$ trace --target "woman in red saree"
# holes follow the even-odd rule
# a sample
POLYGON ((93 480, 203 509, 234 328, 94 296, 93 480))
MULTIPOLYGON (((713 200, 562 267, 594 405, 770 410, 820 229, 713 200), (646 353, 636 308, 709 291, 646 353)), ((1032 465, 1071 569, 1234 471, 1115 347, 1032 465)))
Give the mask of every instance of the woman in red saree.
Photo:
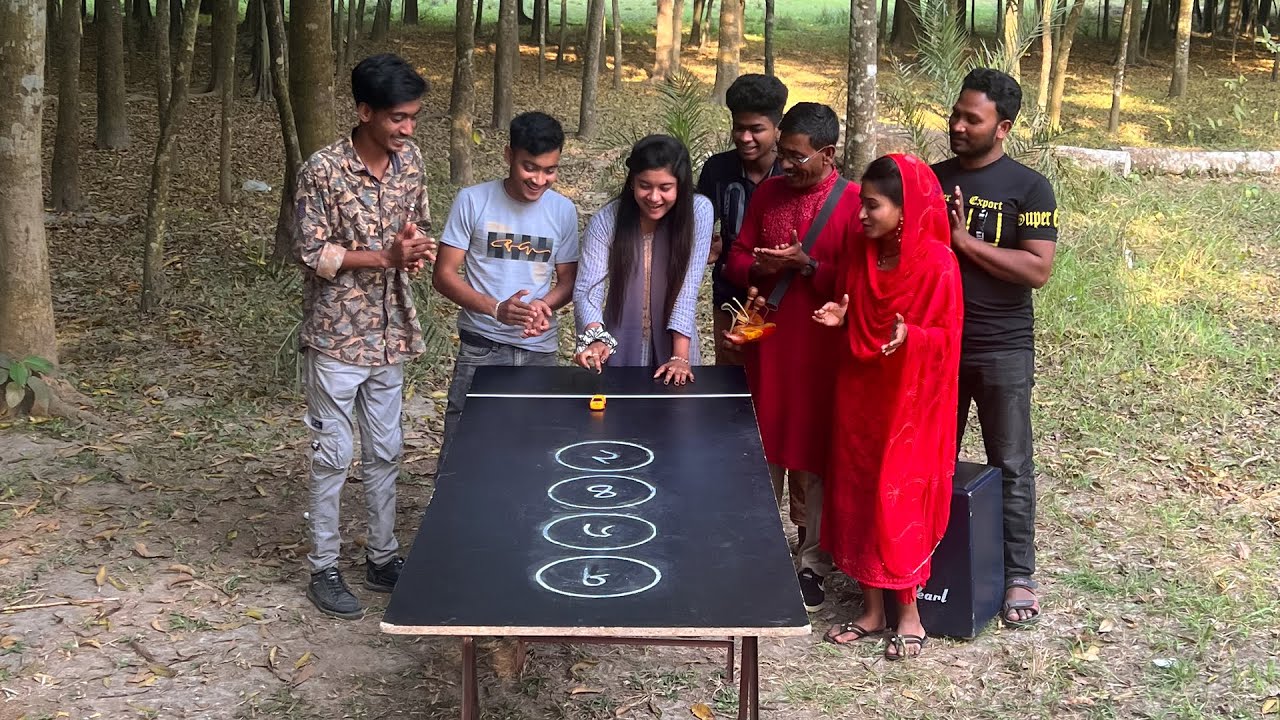
POLYGON ((890 661, 920 654, 926 638, 916 604, 916 592, 929 578, 931 557, 947 526, 956 454, 954 421, 963 309, 961 282, 956 259, 949 246, 949 228, 942 190, 930 167, 915 157, 893 154, 874 161, 863 176, 861 226, 845 255, 838 293, 844 291, 840 303, 827 303, 813 315, 817 323, 845 328, 837 379, 832 462, 826 487, 822 541, 838 567, 863 587, 863 613, 853 621, 832 627, 825 639, 838 644, 881 635, 886 629, 886 594, 897 604, 899 622, 884 651, 890 661))

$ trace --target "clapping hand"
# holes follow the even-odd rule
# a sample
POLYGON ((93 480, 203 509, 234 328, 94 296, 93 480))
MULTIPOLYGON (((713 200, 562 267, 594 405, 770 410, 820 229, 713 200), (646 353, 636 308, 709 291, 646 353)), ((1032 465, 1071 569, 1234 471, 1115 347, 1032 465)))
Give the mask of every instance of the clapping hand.
POLYGON ((832 327, 837 327, 843 325, 849 304, 849 297, 846 293, 839 303, 833 302, 828 302, 813 313, 813 320, 825 326, 832 327))

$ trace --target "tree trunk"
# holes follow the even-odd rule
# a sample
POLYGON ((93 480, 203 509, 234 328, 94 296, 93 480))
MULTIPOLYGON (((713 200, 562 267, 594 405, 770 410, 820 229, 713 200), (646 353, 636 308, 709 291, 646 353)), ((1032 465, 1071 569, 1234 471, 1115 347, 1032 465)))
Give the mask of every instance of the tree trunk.
POLYGON ((491 128, 502 130, 507 129, 514 115, 513 104, 514 80, 516 76, 519 49, 518 6, 519 0, 500 0, 495 54, 492 114, 491 128))
POLYGON ((711 100, 723 107, 728 88, 736 80, 740 73, 740 54, 742 43, 742 27, 741 16, 745 9, 744 0, 721 0, 721 8, 719 20, 719 45, 717 59, 716 77, 711 100))
POLYGON ((1185 93, 1188 81, 1189 55, 1191 36, 1191 11, 1192 3, 1188 0, 1184 0, 1180 6, 1176 34, 1175 59, 1169 92, 1169 97, 1180 97, 1185 93))
POLYGON ((878 17, 878 41, 887 41, 889 11, 888 0, 881 0, 880 7, 880 13, 878 17))
MULTIPOLYGON (((1133 20, 1129 42, 1128 55, 1130 64, 1136 64, 1142 61, 1141 43, 1143 22, 1143 13, 1142 0, 1138 0, 1138 5, 1133 20)), ((1152 0, 1148 0, 1149 5, 1152 0)))
POLYGON ((121 10, 119 4, 113 0, 98 0, 95 12, 95 25, 98 32, 97 94, 97 121, 96 144, 99 149, 122 149, 129 145, 129 135, 126 105, 123 33, 121 10))
POLYGON ((345 32, 345 40, 343 54, 343 68, 351 67, 355 56, 358 30, 359 26, 357 0, 348 0, 347 17, 344 28, 345 32))
POLYGON ((455 19, 455 59, 450 104, 450 179, 453 184, 466 186, 474 183, 472 159, 475 95, 473 64, 474 47, 475 43, 472 0, 457 0, 455 19))
POLYGON ((578 137, 586 141, 594 138, 596 131, 596 101, 599 72, 598 58, 602 50, 603 41, 602 22, 604 18, 604 0, 590 0, 588 7, 586 50, 583 62, 583 70, 581 92, 578 137))
POLYGON ((274 81, 275 75, 271 57, 269 34, 268 4, 272 2, 278 3, 282 0, 257 0, 253 6, 255 31, 252 48, 253 59, 252 63, 252 71, 255 81, 255 97, 258 101, 266 103, 272 102, 277 85, 274 81))
POLYGON ((1205 0, 1205 4, 1202 19, 1201 31, 1212 35, 1217 22, 1217 9, 1216 0, 1205 0))
POLYGON ((622 30, 619 0, 612 0, 613 42, 614 65, 612 82, 614 89, 622 89, 622 70, 622 30))
POLYGON ((403 24, 419 24, 419 9, 417 0, 403 0, 402 17, 403 24))
POLYGON ((690 46, 697 48, 701 48, 703 31, 702 22, 702 16, 706 0, 694 0, 692 12, 692 22, 690 40, 690 46))
POLYGON ((346 31, 347 13, 345 0, 337 0, 334 8, 332 33, 332 38, 335 60, 335 75, 340 76, 345 66, 346 58, 346 31))
POLYGON ((915 9, 909 0, 895 0, 892 29, 890 39, 891 44, 906 48, 914 48, 917 44, 917 38, 920 31, 920 21, 915 9))
MULTIPOLYGON (((148 313, 154 311, 164 300, 166 293, 163 262, 167 209, 171 180, 173 147, 188 98, 198 20, 199 2, 188 2, 182 16, 182 32, 168 94, 169 102, 160 106, 159 136, 153 161, 145 224, 145 238, 141 303, 141 310, 148 313)), ((168 35, 166 23, 160 23, 155 34, 168 47, 168 35)), ((157 61, 167 66, 169 58, 163 57, 157 61)))
POLYGON ((235 15, 238 10, 238 0, 220 0, 219 15, 224 18, 222 31, 218 34, 218 38, 224 45, 221 51, 223 56, 225 77, 221 84, 221 106, 219 180, 219 201, 226 206, 234 203, 233 184, 233 176, 231 164, 231 123, 234 110, 236 50, 235 15))
POLYGON ((711 34, 711 21, 714 12, 715 0, 706 0, 703 12, 702 25, 702 31, 698 48, 700 50, 704 48, 711 34))
POLYGON ((1104 0, 1100 14, 1099 31, 1101 40, 1105 42, 1109 39, 1110 17, 1111 9, 1110 0, 1104 0))
POLYGON ((652 80, 659 83, 667 81, 671 77, 672 47, 672 32, 673 0, 657 0, 657 10, 655 34, 655 56, 652 74, 652 80))
POLYGON ((290 21, 288 25, 289 71, 289 91, 294 111, 301 157, 306 158, 335 140, 335 130, 333 58, 330 45, 329 8, 326 3, 299 3, 292 5, 290 21))
POLYGON ((607 23, 608 13, 606 9, 602 9, 600 22, 601 28, 601 45, 598 57, 600 73, 604 75, 608 70, 607 60, 608 56, 607 40, 608 34, 608 28, 607 23))
POLYGON ((364 36, 363 22, 366 16, 366 4, 365 0, 358 0, 358 5, 356 15, 356 24, 355 28, 357 40, 362 39, 364 36))
POLYGON ((277 219, 273 256, 274 263, 282 267, 292 262, 294 231, 296 219, 295 208, 296 177, 302 159, 289 85, 290 74, 285 25, 283 19, 283 10, 279 0, 268 0, 265 4, 268 17, 268 34, 273 82, 277 89, 274 95, 282 132, 285 161, 285 171, 281 189, 281 201, 277 219))
POLYGON ((1084 0, 1074 0, 1066 21, 1057 50, 1053 65, 1053 75, 1052 92, 1049 109, 1049 125, 1052 130, 1059 130, 1061 126, 1062 105, 1065 88, 1070 53, 1073 42, 1084 8, 1084 0))
POLYGON ((683 21, 685 0, 674 0, 672 18, 671 51, 671 73, 675 74, 680 72, 682 65, 683 21))
POLYGON ((846 129, 844 161, 846 174, 851 177, 860 177, 861 173, 877 156, 876 114, 877 106, 877 65, 878 61, 876 7, 877 0, 851 0, 848 42, 846 129))
POLYGON ((475 14, 475 18, 474 33, 478 38, 481 34, 483 18, 484 0, 477 0, 477 4, 475 14))
POLYGON ((540 85, 545 79, 545 71, 547 44, 547 20, 549 0, 535 0, 535 25, 534 30, 538 47, 538 60, 537 65, 538 81, 540 85))
POLYGON ((389 34, 391 10, 391 0, 377 0, 377 2, 370 40, 375 44, 384 43, 389 34))
POLYGON ((1041 0, 1040 4, 1041 42, 1041 51, 1042 55, 1037 100, 1038 108, 1042 113, 1046 110, 1049 100, 1053 58, 1053 35, 1051 31, 1055 0, 1041 0))
POLYGON ((1170 0, 1153 0, 1154 8, 1152 15, 1152 25, 1148 32, 1151 46, 1158 48, 1165 48, 1169 46, 1171 38, 1169 16, 1170 18, 1170 0))
POLYGON ((0 4, 0 94, 6 101, 0 104, 0 351, 19 358, 34 354, 57 364, 58 358, 51 293, 50 264, 45 231, 42 192, 42 119, 47 6, 44 0, 11 0, 0 4))
POLYGON ((1118 132, 1127 58, 1129 36, 1132 30, 1135 8, 1140 0, 1126 0, 1122 13, 1118 53, 1112 88, 1112 100, 1108 123, 1108 133, 1113 136, 1118 132))
POLYGON ((158 0, 156 5, 155 28, 155 39, 156 61, 155 79, 157 87, 158 107, 160 111, 160 120, 164 120, 165 110, 169 104, 169 94, 172 88, 172 66, 169 27, 169 3, 165 0, 158 0))
POLYGON ((559 28, 557 43, 557 47, 556 70, 561 69, 563 65, 565 45, 567 40, 567 0, 561 0, 559 28))
MULTIPOLYGON (((212 11, 209 76, 203 94, 220 94, 224 77, 224 70, 225 60, 223 53, 225 46, 222 36, 226 26, 223 19, 225 4, 218 1, 212 11)), ((237 24, 235 19, 238 9, 238 4, 228 16, 232 18, 230 25, 232 34, 235 35, 237 24)))
MULTIPOLYGON (((181 45, 182 23, 182 19, 184 14, 184 10, 183 0, 168 0, 170 6, 169 11, 169 20, 170 46, 181 45)), ((158 5, 165 0, 156 0, 158 5)))
POLYGON ((1232 39, 1231 50, 1231 62, 1235 64, 1237 56, 1237 42, 1241 29, 1241 21, 1242 15, 1241 0, 1228 0, 1227 25, 1232 39))
MULTIPOLYGON (((1018 40, 1022 14, 1022 4, 1024 0, 1006 0, 1003 19, 1003 36, 1004 48, 1011 76, 1016 80, 1020 80, 1020 48, 1018 44, 1018 40)), ((1051 4, 1054 0, 1044 0, 1051 4)))
POLYGON ((61 212, 78 210, 83 204, 79 181, 79 87, 81 36, 81 16, 78 6, 79 0, 65 0, 60 15, 59 81, 57 113, 57 127, 55 137, 50 187, 53 210, 61 212))
POLYGON ((774 54, 776 25, 775 10, 775 0, 765 0, 764 54, 764 74, 771 76, 775 75, 775 61, 774 54))

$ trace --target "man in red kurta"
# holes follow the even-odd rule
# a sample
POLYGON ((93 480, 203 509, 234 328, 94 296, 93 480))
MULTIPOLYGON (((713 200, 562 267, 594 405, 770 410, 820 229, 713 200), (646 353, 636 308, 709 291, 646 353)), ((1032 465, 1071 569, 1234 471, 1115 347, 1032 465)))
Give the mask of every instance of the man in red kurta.
POLYGON ((832 108, 814 103, 798 103, 781 119, 778 158, 785 175, 766 180, 756 189, 724 269, 725 276, 737 286, 757 288, 761 297, 768 298, 782 278, 791 277, 785 294, 766 320, 777 324, 774 335, 745 346, 745 365, 776 496, 780 497, 784 473, 805 487, 807 532, 798 552, 799 580, 807 611, 818 611, 826 600, 822 578, 832 570, 830 558, 818 546, 823 493, 821 479, 828 466, 830 446, 831 396, 835 380, 835 330, 813 322, 810 317, 833 294, 837 262, 847 230, 856 223, 859 211, 858 185, 842 181, 834 164, 840 124, 832 108), (812 246, 806 252, 802 241, 837 185, 843 186, 839 200, 812 246))

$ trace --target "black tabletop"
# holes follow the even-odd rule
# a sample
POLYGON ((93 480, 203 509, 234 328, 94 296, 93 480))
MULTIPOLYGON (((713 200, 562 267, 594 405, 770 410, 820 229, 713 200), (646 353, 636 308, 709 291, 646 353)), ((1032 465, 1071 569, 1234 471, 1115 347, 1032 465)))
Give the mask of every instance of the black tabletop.
POLYGON ((462 635, 796 635, 809 630, 763 455, 752 406, 741 368, 697 368, 697 383, 680 388, 662 386, 641 369, 611 368, 601 376, 571 368, 480 368, 428 508, 381 627, 390 633, 462 635), (604 412, 592 412, 586 398, 598 392, 609 398, 604 412))

